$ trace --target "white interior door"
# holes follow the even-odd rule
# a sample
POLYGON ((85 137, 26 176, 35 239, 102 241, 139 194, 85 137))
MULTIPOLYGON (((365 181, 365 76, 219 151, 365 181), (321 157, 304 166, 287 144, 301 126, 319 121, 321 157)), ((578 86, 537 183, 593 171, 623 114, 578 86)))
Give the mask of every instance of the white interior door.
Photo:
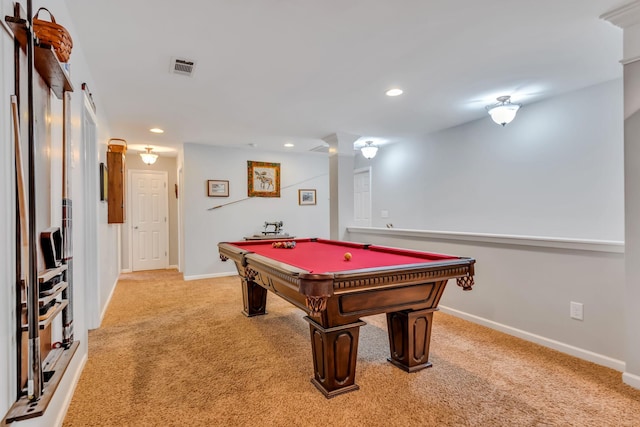
POLYGON ((355 225, 362 226, 371 226, 371 177, 370 168, 366 168, 364 169, 359 169, 354 171, 354 215, 355 225))
POLYGON ((168 224, 167 173, 160 171, 148 171, 130 170, 130 187, 131 191, 130 202, 132 250, 132 271, 160 269, 168 268, 168 224))

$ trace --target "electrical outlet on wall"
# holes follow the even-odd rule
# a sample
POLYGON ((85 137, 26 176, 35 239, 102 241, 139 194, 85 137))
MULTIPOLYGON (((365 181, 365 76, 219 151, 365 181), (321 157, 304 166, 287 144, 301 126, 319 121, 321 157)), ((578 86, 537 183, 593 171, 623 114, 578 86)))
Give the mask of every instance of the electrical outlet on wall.
POLYGON ((582 303, 574 302, 570 302, 570 317, 577 320, 583 320, 583 305, 582 303))

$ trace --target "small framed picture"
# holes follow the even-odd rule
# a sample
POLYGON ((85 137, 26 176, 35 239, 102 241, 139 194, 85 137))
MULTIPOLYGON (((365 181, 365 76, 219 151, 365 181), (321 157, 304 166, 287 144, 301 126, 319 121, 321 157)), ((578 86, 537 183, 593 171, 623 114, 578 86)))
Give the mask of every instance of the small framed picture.
POLYGON ((316 205, 316 190, 314 189, 300 189, 298 190, 299 198, 299 205, 316 205))
POLYGON ((207 195, 210 197, 229 197, 229 180, 207 180, 207 195))

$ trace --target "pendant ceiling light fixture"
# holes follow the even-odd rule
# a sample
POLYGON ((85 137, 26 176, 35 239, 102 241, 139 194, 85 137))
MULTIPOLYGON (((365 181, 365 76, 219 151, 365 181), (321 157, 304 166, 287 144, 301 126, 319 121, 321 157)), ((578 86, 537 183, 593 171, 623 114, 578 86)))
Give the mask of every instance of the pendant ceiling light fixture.
POLYGON ((361 147, 361 151, 364 157, 368 159, 370 159, 374 158, 378 150, 378 147, 374 145, 372 141, 366 141, 365 146, 361 147))
POLYGON ((501 96, 497 98, 498 103, 485 107, 490 115, 493 121, 498 124, 504 126, 512 121, 515 117, 518 110, 521 106, 520 104, 511 103, 510 96, 501 96))
POLYGON ((146 146, 148 147, 145 147, 146 152, 140 153, 143 162, 148 165, 151 165, 155 163, 158 157, 158 155, 151 152, 152 148, 153 147, 146 146))

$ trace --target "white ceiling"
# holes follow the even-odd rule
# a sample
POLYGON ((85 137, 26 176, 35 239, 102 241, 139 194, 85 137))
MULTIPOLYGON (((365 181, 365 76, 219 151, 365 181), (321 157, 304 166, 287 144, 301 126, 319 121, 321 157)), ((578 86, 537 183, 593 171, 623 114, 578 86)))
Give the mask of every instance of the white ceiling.
POLYGON ((130 149, 150 144, 156 152, 171 154, 186 142, 283 150, 284 142, 295 143, 294 151, 307 151, 322 144, 321 138, 334 133, 344 133, 387 142, 418 139, 429 133, 484 117, 490 120, 484 108, 501 95, 511 95, 514 101, 526 104, 622 76, 622 30, 598 17, 626 0, 156 0, 65 0, 72 16, 77 48, 83 50, 95 82, 92 95, 106 114, 113 137, 127 139, 130 149), (197 61, 192 78, 169 73, 173 56, 197 61), (389 98, 383 92, 395 85, 406 91, 401 97, 389 98), (158 126, 166 130, 163 135, 152 135, 147 129, 158 126))

